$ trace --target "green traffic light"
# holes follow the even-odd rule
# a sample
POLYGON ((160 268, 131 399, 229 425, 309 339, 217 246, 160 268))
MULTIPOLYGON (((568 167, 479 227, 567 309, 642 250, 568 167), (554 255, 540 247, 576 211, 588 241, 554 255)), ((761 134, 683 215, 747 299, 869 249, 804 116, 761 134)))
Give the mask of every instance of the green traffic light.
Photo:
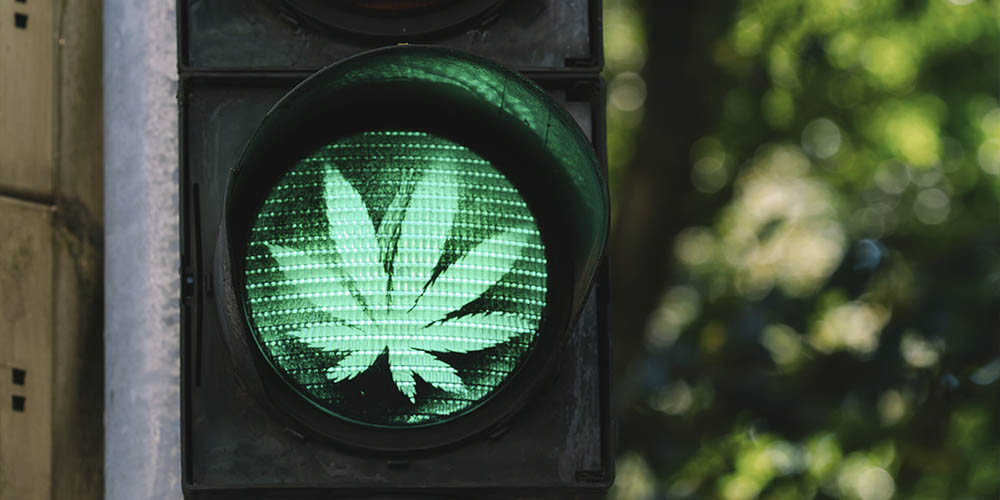
POLYGON ((443 422, 468 412, 495 395, 527 359, 537 343, 547 303, 548 264, 537 221, 519 191, 496 167, 463 145, 425 132, 379 131, 352 135, 335 141, 307 155, 285 173, 266 196, 250 230, 244 266, 245 304, 258 346, 287 382, 314 404, 345 419, 375 426, 408 426, 443 422))
POLYGON ((595 277, 609 229, 607 187, 591 145, 572 117, 531 81, 491 62, 445 48, 403 46, 369 52, 325 68, 299 84, 267 113, 230 176, 215 260, 223 336, 238 374, 255 395, 309 430, 343 443, 365 449, 394 450, 428 449, 471 437, 519 411, 543 387, 548 385, 595 277))

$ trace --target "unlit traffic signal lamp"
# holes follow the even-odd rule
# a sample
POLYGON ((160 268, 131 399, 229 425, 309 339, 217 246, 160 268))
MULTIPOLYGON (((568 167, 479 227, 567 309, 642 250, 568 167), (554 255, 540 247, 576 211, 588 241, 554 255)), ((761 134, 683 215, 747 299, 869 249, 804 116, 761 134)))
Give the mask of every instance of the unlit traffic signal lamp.
MULTIPOLYGON (((288 68, 182 68, 184 143, 184 441, 185 492, 189 498, 412 498, 415 493, 465 498, 573 498, 601 495, 611 482, 612 435, 607 387, 607 340, 602 262, 609 224, 607 183, 603 169, 602 84, 593 74, 569 70, 534 81, 491 60, 457 49, 402 44, 365 52, 312 72, 290 60, 288 68)), ((321 4, 371 18, 456 15, 458 2, 413 1, 288 2, 287 15, 321 4)), ((499 19, 521 2, 479 2, 458 24, 489 12, 499 19)), ((180 5, 190 26, 197 26, 197 0, 180 5)), ((315 37, 335 37, 352 30, 328 31, 317 26, 315 37)), ((562 68, 584 58, 562 57, 562 68)), ((261 42, 264 60, 274 47, 261 42)))
POLYGON ((410 39, 429 36, 447 30, 454 30, 487 16, 501 4, 501 0, 342 0, 338 1, 322 0, 287 0, 287 5, 313 22, 346 33, 374 37, 404 37, 410 39))

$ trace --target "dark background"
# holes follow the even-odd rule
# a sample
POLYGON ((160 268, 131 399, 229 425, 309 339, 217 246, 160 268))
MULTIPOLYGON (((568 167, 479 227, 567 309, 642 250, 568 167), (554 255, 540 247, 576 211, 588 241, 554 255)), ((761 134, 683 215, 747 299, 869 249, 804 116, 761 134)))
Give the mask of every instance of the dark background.
POLYGON ((618 478, 610 499, 1000 499, 1000 142, 998 2, 978 0, 704 0, 695 2, 605 0, 606 77, 609 83, 609 149, 615 217, 612 243, 613 331, 619 436, 618 478))

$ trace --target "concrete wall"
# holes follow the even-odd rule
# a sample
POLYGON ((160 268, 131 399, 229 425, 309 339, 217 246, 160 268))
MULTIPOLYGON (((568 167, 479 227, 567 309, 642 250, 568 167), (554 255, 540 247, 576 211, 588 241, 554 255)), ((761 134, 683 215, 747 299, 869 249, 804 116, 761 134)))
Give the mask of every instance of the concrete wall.
POLYGON ((96 499, 101 497, 103 456, 102 241, 102 167, 101 2, 94 0, 27 0, 23 2, 4 2, 0 8, 0 185, 0 327, 0 499, 96 499))

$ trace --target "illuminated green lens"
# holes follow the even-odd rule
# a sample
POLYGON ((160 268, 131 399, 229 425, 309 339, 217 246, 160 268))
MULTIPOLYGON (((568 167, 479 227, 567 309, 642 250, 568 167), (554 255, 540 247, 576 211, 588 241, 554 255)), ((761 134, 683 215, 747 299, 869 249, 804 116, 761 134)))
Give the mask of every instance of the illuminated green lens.
POLYGON ((493 396, 525 361, 537 342, 538 330, 546 305, 547 271, 545 252, 535 218, 520 194, 503 174, 475 153, 451 141, 420 132, 384 131, 354 135, 320 148, 290 169, 269 192, 252 226, 245 263, 246 303, 257 341, 272 364, 299 393, 328 411, 350 420, 380 426, 420 425, 447 420, 470 410, 493 396))

